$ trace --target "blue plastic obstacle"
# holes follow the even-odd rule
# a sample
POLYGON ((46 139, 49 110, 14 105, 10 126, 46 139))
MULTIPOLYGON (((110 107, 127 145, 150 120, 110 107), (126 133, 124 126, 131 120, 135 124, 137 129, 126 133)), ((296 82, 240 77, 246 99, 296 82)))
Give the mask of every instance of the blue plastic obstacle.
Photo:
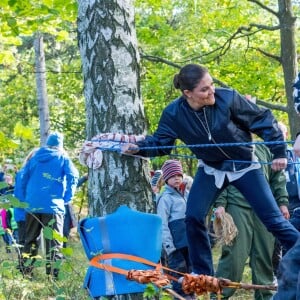
POLYGON ((158 263, 160 259, 162 242, 161 237, 161 218, 154 214, 144 213, 132 210, 125 205, 119 207, 116 212, 102 217, 96 217, 83 219, 79 224, 79 231, 81 240, 87 257, 90 261, 99 260, 99 267, 91 265, 88 268, 84 283, 84 286, 92 297, 106 296, 123 294, 144 292, 146 285, 127 280, 126 276, 111 271, 110 268, 118 268, 126 271, 135 270, 147 270, 154 269, 154 267, 137 261, 129 260, 122 258, 105 258, 105 254, 112 254, 111 257, 115 254, 120 254, 136 256, 148 261, 150 261, 154 264, 158 263), (103 254, 103 259, 100 258, 103 254))

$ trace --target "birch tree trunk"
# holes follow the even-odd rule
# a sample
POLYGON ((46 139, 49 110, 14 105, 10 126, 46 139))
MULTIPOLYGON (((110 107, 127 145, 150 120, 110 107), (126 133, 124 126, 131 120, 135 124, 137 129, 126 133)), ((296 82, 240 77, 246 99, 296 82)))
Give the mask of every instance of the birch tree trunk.
MULTIPOLYGON (((94 0, 79 0, 78 25, 78 38, 84 77, 84 89, 86 105, 87 129, 87 140, 101 133, 144 134, 146 129, 143 104, 141 99, 139 79, 139 59, 134 21, 134 8, 132 0, 112 0, 108 1, 94 0)), ((93 216, 100 216, 115 211, 122 203, 139 211, 148 211, 152 210, 152 204, 149 181, 149 167, 147 161, 107 151, 104 154, 102 166, 96 170, 89 169, 88 199, 89 203, 89 214, 93 216)))
POLYGON ((40 144, 43 145, 47 142, 46 141, 50 128, 49 111, 47 91, 46 84, 46 74, 45 59, 43 43, 43 38, 41 34, 37 32, 34 42, 35 57, 36 75, 36 79, 37 97, 39 114, 40 128, 40 144))

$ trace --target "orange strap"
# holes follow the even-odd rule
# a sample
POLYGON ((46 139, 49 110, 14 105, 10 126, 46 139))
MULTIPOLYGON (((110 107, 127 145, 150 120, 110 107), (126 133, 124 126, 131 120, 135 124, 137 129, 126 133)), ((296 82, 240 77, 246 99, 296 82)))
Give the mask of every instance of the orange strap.
MULTIPOLYGON (((100 260, 111 259, 115 258, 128 260, 137 262, 152 266, 156 268, 157 269, 161 269, 180 274, 184 275, 184 273, 181 273, 163 266, 159 263, 155 263, 146 259, 137 256, 119 253, 108 253, 106 254, 101 254, 94 257, 90 260, 90 265, 99 268, 109 271, 124 275, 128 275, 128 270, 126 270, 106 264, 101 263, 99 262, 100 260)), ((170 275, 166 274, 170 279, 177 281, 178 279, 170 275)))

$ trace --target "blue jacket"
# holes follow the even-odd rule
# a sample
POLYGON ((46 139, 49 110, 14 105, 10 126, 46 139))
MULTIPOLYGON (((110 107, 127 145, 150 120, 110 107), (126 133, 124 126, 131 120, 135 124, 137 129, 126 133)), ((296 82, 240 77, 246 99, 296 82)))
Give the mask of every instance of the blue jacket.
POLYGON ((286 146, 283 141, 283 136, 281 131, 278 127, 275 119, 270 110, 261 108, 244 98, 232 89, 216 88, 215 95, 216 100, 214 105, 204 107, 198 111, 194 111, 183 97, 178 98, 169 104, 164 110, 160 119, 158 127, 153 136, 147 136, 144 141, 137 143, 140 148, 139 155, 150 157, 165 155, 169 155, 176 139, 179 139, 187 145, 233 143, 244 143, 245 145, 221 147, 189 147, 198 159, 202 159, 206 164, 217 169, 227 171, 241 170, 249 166, 249 163, 241 162, 234 162, 231 160, 246 161, 252 161, 253 147, 248 143, 252 142, 251 132, 256 134, 265 141, 280 142, 267 145, 270 149, 275 158, 286 158, 286 146), (209 140, 209 135, 203 125, 208 126, 211 136, 209 140))
POLYGON ((29 204, 29 208, 26 210, 37 213, 64 213, 65 209, 64 204, 72 200, 72 198, 75 192, 78 178, 78 172, 70 159, 64 151, 53 148, 41 147, 27 163, 24 168, 23 175, 21 179, 22 199, 29 204))

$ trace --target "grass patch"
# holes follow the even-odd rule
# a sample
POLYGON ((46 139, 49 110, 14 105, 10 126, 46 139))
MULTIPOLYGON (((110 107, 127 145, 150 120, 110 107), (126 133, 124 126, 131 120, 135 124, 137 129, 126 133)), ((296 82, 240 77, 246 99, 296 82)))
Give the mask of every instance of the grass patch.
POLYGON ((38 299, 45 300, 50 300, 54 299, 59 300, 67 299, 78 300, 84 300, 89 299, 87 292, 82 287, 88 263, 81 244, 77 239, 70 242, 71 255, 67 255, 61 265, 61 269, 58 280, 55 281, 45 273, 45 261, 42 259, 38 260, 37 266, 35 267, 32 278, 24 277, 16 267, 18 264, 18 257, 13 248, 12 253, 6 254, 3 241, 0 246, 0 255, 1 259, 0 264, 0 300, 4 299, 7 300, 9 299, 14 300, 18 299, 23 300, 34 300, 38 299))

